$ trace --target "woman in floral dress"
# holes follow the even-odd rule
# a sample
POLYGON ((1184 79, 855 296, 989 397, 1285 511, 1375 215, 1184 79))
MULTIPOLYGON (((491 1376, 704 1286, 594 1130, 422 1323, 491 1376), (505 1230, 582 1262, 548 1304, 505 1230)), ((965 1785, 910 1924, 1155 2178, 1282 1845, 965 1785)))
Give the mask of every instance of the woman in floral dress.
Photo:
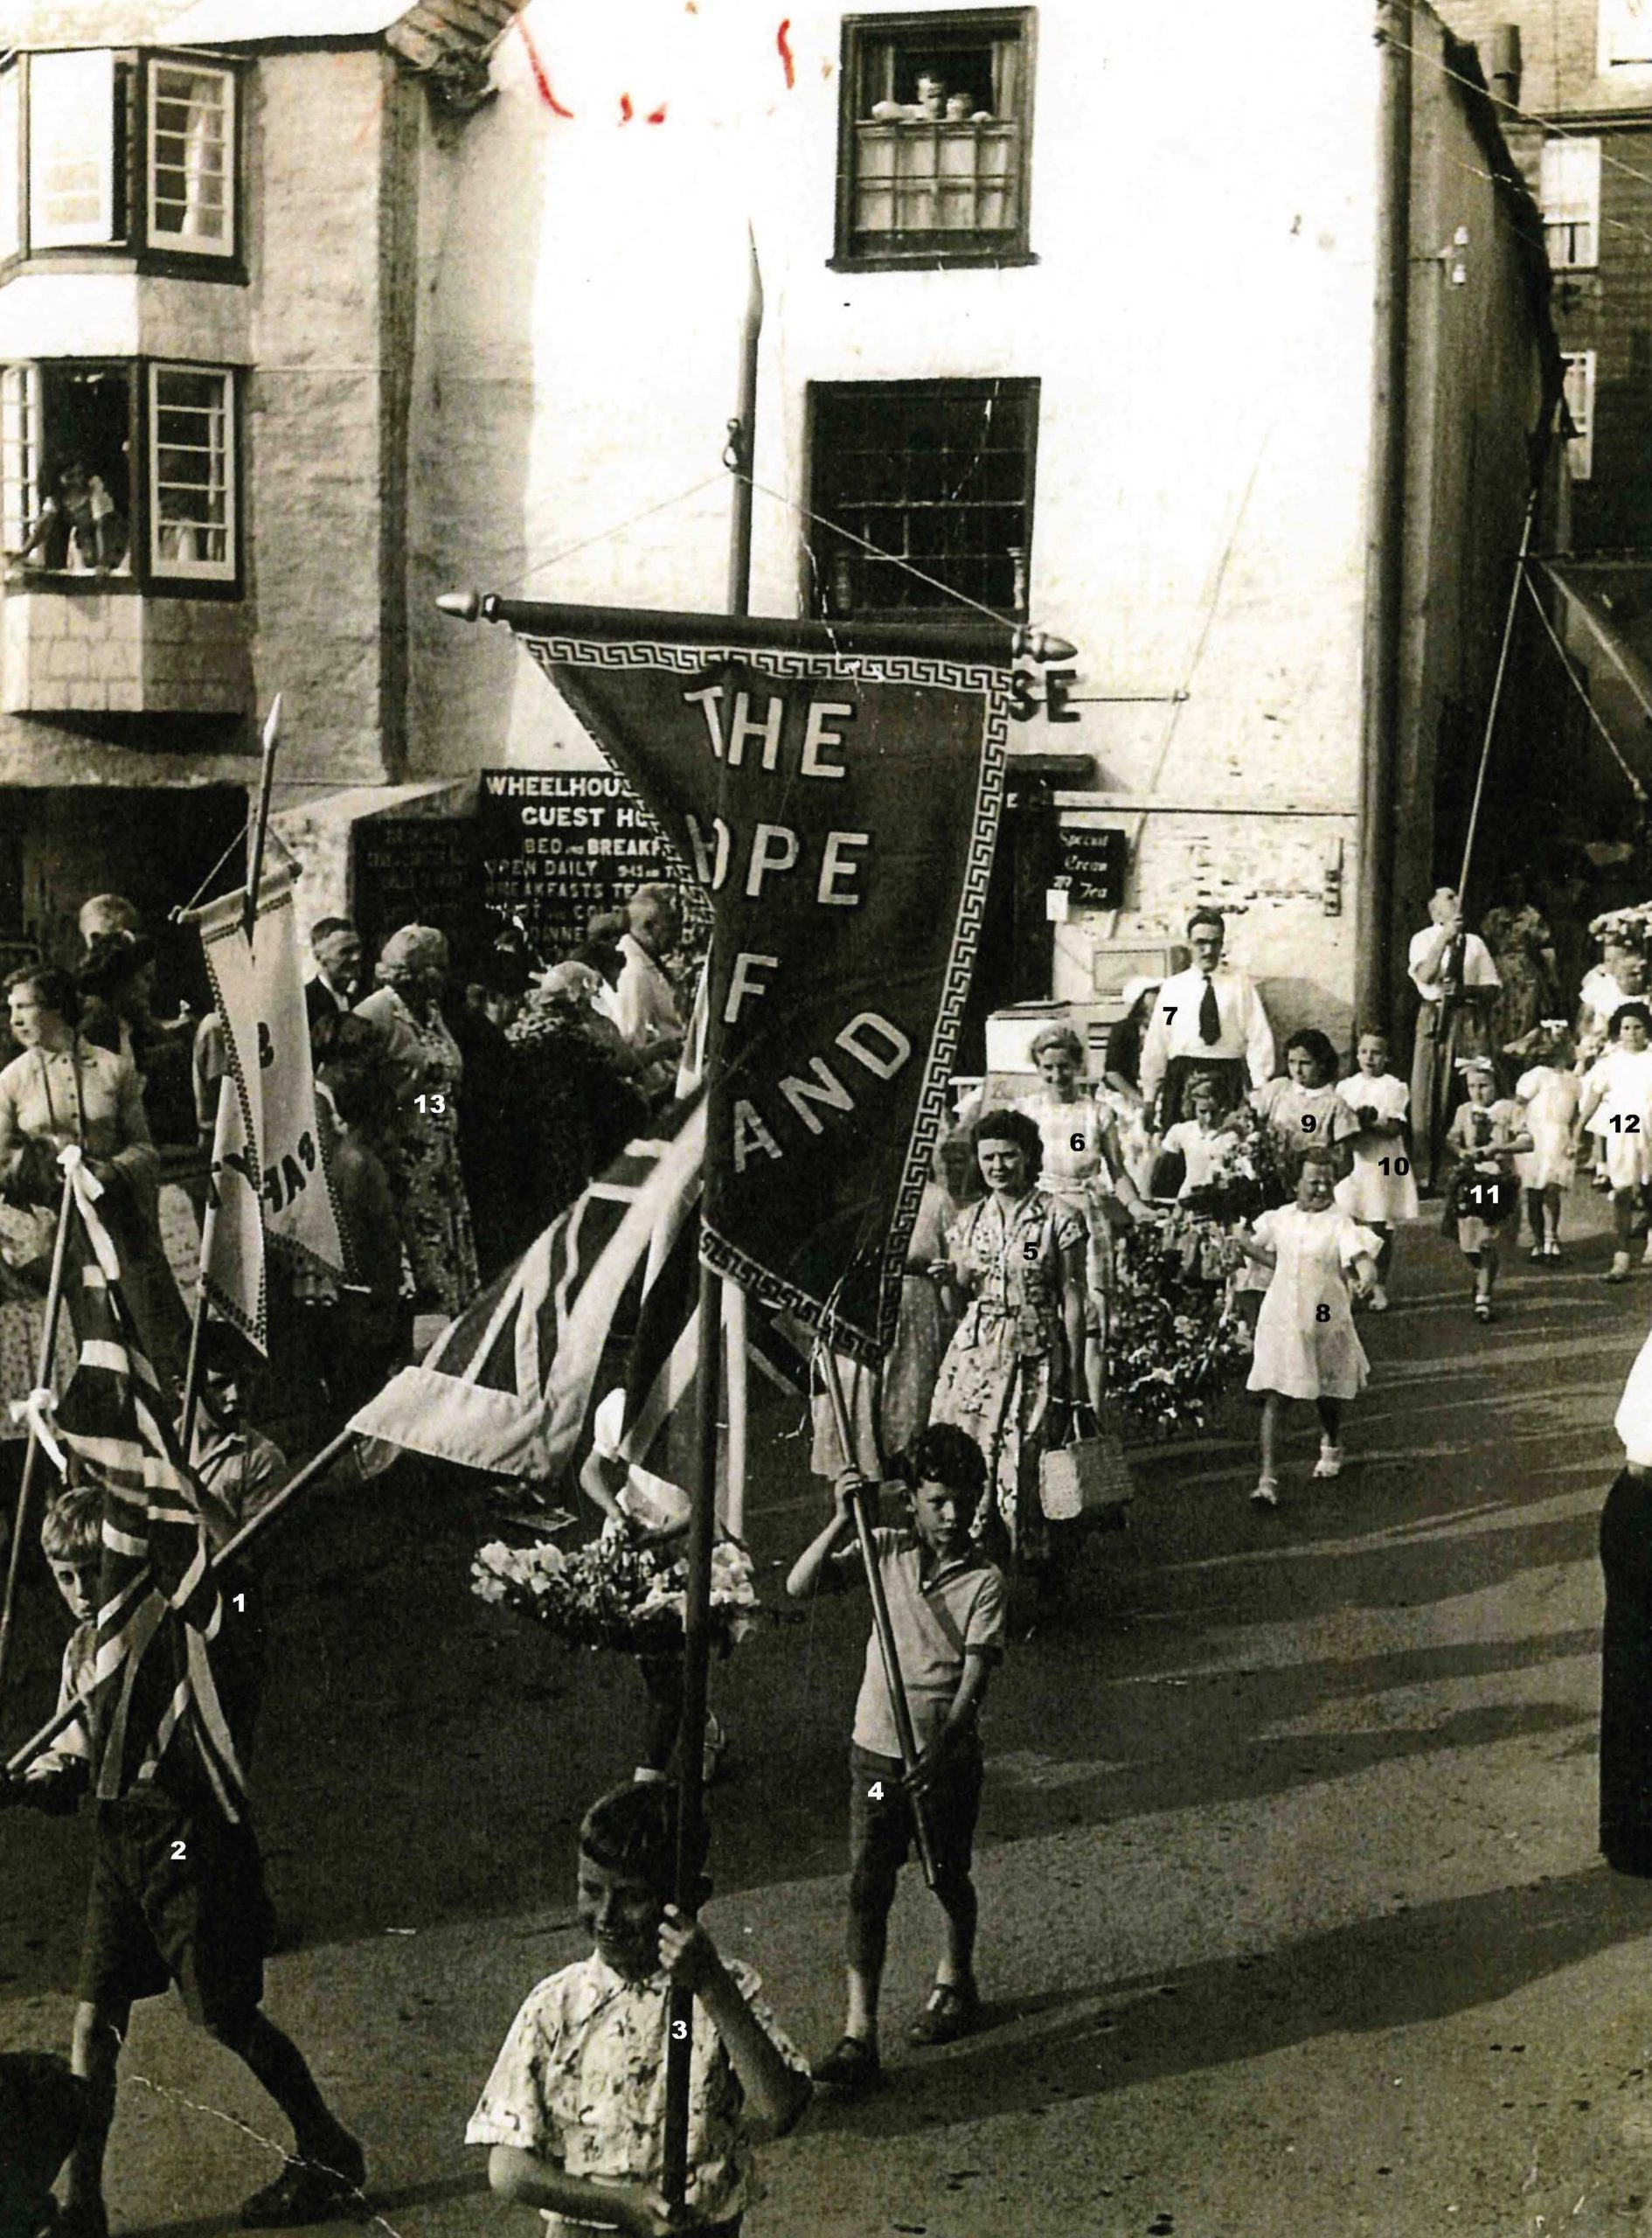
POLYGON ((1054 1544, 1039 1498, 1039 1460, 1045 1451, 1067 1442, 1072 1400, 1079 1393, 1085 1341, 1087 1233, 1082 1218, 1037 1185, 1043 1150, 1038 1125, 1023 1112, 997 1110, 986 1113, 975 1127, 976 1156, 988 1194, 951 1225, 948 1255, 931 1270, 967 1300, 938 1377, 930 1420, 954 1423, 976 1440, 987 1461, 991 1504, 983 1505, 975 1528, 990 1550, 1006 1548, 1014 1564, 1052 1583, 1054 1544))
POLYGON ((1491 1031, 1492 1046, 1497 1049, 1530 1033, 1543 1018, 1553 1012, 1557 1003, 1556 961, 1552 934, 1544 917, 1529 899, 1523 872, 1510 872, 1498 882, 1498 905, 1485 914, 1480 931, 1496 968, 1501 983, 1491 1031))
POLYGON ((446 937, 434 928, 411 924, 387 941, 377 966, 378 988, 357 1007, 383 1033, 397 1104, 394 1126, 387 1131, 384 1158, 400 1209, 404 1239, 420 1307, 451 1316, 460 1312, 480 1285, 475 1241, 458 1155, 458 1105, 464 1065, 460 1050, 441 1014, 440 996, 449 974, 446 937))

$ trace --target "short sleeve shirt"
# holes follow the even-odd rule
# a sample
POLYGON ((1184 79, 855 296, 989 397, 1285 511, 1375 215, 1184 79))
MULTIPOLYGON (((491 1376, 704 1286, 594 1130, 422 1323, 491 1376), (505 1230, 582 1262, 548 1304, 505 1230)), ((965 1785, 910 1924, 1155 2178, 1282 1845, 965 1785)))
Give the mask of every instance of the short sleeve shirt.
MULTIPOLYGON (((520 2008, 465 2132, 468 2144, 513 2146, 560 2165, 573 2177, 659 2185, 663 2170, 669 1985, 663 1972, 638 1984, 625 1980, 593 1955, 538 1983, 520 2008)), ((719 2224, 741 2214, 761 2196, 747 2130, 744 2091, 721 2037, 698 2005, 694 2016, 690 2085, 687 2204, 699 2223, 719 2224)), ((725 1962, 741 1994, 783 2060, 801 2075, 808 2068, 760 1995, 760 1980, 750 1968, 732 1960, 725 1962)), ((573 2233, 595 2226, 547 2213, 547 2233, 573 2233)))
MULTIPOLYGON (((974 1549, 945 1563, 925 1566, 921 1543, 911 1530, 878 1529, 872 1535, 916 1739, 920 1750, 938 1736, 961 1679, 966 1653, 975 1651, 996 1660, 1003 1657, 1007 1597, 1002 1572, 974 1549)), ((856 1712, 852 1739, 863 1749, 892 1758, 900 1755, 899 1741, 875 1631, 868 1642, 864 1672, 856 1712)), ((858 1547, 850 1547, 836 1557, 842 1577, 858 1572, 862 1560, 858 1547)))

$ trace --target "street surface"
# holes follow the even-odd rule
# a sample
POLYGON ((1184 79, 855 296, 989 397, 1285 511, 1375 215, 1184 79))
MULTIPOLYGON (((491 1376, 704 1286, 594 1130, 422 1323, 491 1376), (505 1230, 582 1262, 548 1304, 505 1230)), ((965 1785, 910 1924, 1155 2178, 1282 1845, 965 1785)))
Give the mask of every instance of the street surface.
MULTIPOLYGON (((1311 1409, 1298 1408, 1279 1514, 1253 1512, 1254 1416, 1238 1400, 1206 1440, 1142 1455, 1132 1529, 1096 1542, 1075 1608, 1012 1652, 990 1699, 982 1857, 983 2033, 940 2053, 904 2047, 936 1944, 933 1907, 908 1873, 892 1927, 883 2091, 852 2107, 825 2102, 764 2159, 770 2192, 746 2238, 1258 2238, 1652 2232, 1652 1887, 1615 1880, 1595 1859, 1596 1517, 1619 1456, 1610 1423, 1626 1370, 1652 1317, 1652 1274, 1604 1289, 1605 1237, 1578 1241, 1553 1271, 1512 1261, 1496 1326, 1472 1324, 1466 1269, 1429 1222, 1401 1235, 1392 1314, 1362 1323, 1375 1380, 1350 1414, 1343 1481, 1310 1488, 1311 1409)), ((372 1488, 316 1498, 267 1559, 274 1655, 253 1783, 285 1947, 271 1965, 270 2010, 309 2050, 330 2096, 367 2144, 374 2208, 401 2238, 535 2228, 491 2201, 462 2125, 523 1993, 581 1950, 572 1908, 572 1838, 584 1803, 628 1769, 637 1684, 628 1665, 561 1648, 469 1595, 466 1571, 488 1512, 474 1484, 402 1467, 372 1488)), ((714 1933, 751 1963, 805 2050, 820 2051, 839 2030, 846 1735, 868 1619, 857 1598, 756 1636, 712 1679, 734 1748, 716 1797, 714 1933)), ((109 2170, 115 2230, 218 2238, 240 2198, 274 2173, 271 2109, 168 1999, 135 2016, 109 2170)), ((0 1825, 0 2046, 66 2045, 88 1829, 14 1816, 0 1825)), ((788 1414, 770 1406, 755 1426, 749 1535, 768 1594, 824 1512, 788 1414)), ((50 1708, 59 1629, 35 1581, 24 1685, 5 1723, 18 1736, 50 1708)), ((1600 1227, 1598 1200, 1576 1197, 1569 1220, 1600 1227)))

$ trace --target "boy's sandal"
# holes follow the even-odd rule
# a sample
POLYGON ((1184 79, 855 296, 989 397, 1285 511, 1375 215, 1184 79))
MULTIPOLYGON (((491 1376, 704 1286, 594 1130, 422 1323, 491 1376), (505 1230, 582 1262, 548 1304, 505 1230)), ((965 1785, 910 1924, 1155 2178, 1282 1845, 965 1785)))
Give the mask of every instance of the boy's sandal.
POLYGON ((1278 1506, 1277 1478, 1264 1475, 1250 1494, 1251 1504, 1260 1508, 1273 1509, 1278 1506))
POLYGON ((812 2064, 812 2077, 816 2082, 848 2092, 864 2090, 877 2082, 881 2075, 880 2061, 876 2049, 865 2040, 845 2033, 829 2053, 812 2064))
POLYGON ((1620 1266, 1615 1262, 1600 1278, 1604 1283, 1619 1284, 1629 1282, 1631 1271, 1627 1261, 1620 1266))
POLYGON ((1476 1298, 1473 1304, 1474 1316, 1476 1321, 1483 1324, 1490 1323, 1494 1317, 1493 1309, 1489 1301, 1483 1298, 1476 1298))
POLYGON ((917 2047, 945 2045, 958 2040, 974 2028, 979 2017, 979 1998, 972 1984, 935 1984, 924 2008, 907 2029, 908 2041, 917 2047))

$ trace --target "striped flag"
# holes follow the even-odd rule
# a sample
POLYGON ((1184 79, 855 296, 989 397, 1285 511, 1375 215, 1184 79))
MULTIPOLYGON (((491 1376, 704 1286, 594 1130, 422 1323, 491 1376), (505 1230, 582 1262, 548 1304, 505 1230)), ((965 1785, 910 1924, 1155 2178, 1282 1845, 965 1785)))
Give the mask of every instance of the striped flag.
MULTIPOLYGON (((698 1195, 705 1131, 705 1099, 698 1096, 665 1118, 657 1136, 636 1140, 446 1330, 422 1365, 404 1369, 349 1424, 355 1433, 479 1470, 525 1477, 550 1477, 566 1465, 579 1443, 617 1309, 640 1269, 655 1268, 650 1290, 678 1277, 685 1237, 691 1282, 698 1222, 688 1216, 698 1195)), ((679 1339, 670 1335, 663 1307, 644 1319, 658 1330, 660 1404, 674 1387, 679 1339)))
POLYGON ((100 1799, 115 1799, 154 1779, 166 1762, 189 1755, 230 1821, 238 1822, 244 1806, 246 1782, 213 1669, 212 1649, 224 1627, 224 1608, 194 1482, 178 1449, 156 1372, 138 1343, 121 1286, 117 1247, 98 1206, 103 1190, 81 1163, 72 1174, 76 1211, 66 1279, 74 1282, 79 1364, 56 1413, 59 1436, 106 1493, 91 1710, 100 1799))

